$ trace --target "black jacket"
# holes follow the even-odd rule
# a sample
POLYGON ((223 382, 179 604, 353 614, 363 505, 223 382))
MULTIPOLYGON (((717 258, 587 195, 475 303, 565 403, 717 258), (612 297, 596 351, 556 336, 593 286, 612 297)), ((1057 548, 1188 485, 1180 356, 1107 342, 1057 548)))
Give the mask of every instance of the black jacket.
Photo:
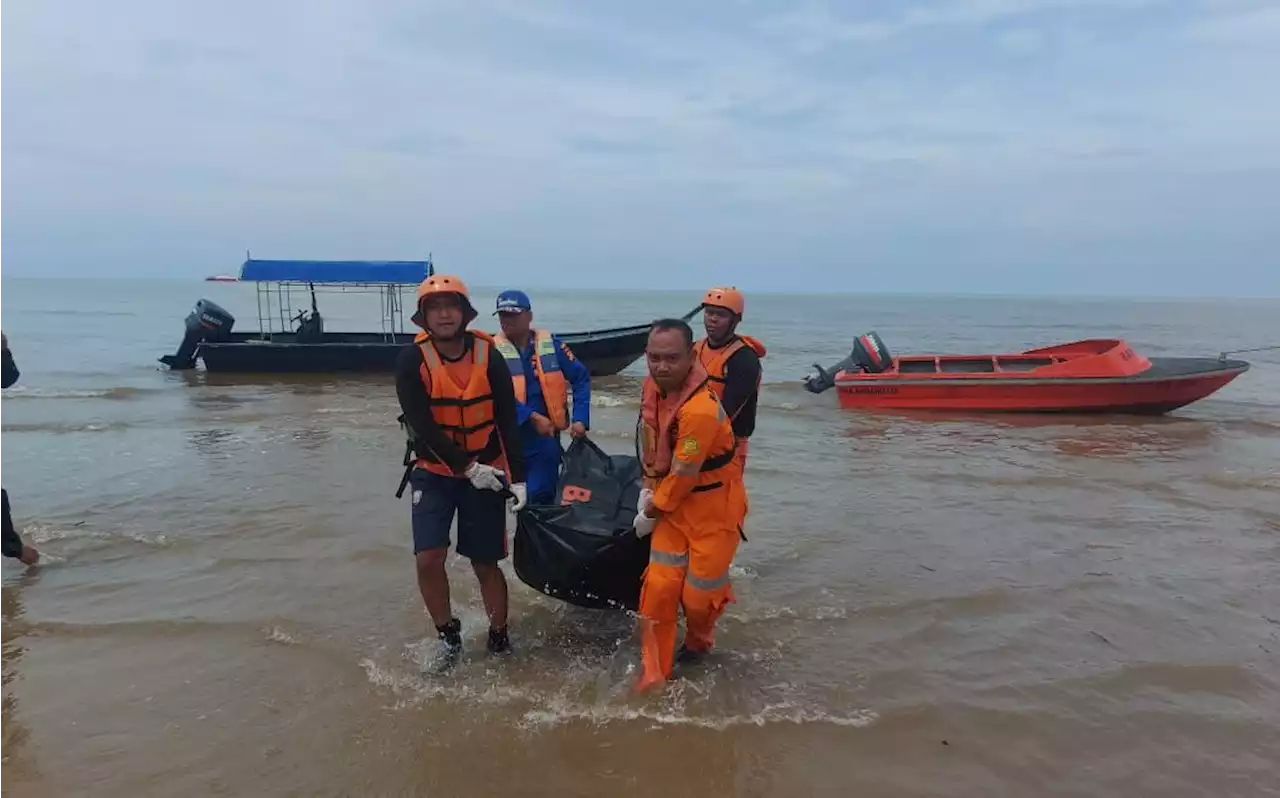
POLYGON ((744 346, 732 355, 725 363, 725 387, 721 402, 725 410, 733 419, 732 425, 735 436, 742 438, 750 438, 755 431, 758 399, 757 382, 761 374, 761 364, 759 356, 751 348, 744 346))
POLYGON ((0 353, 0 389, 9 388, 13 388, 13 383, 18 382, 18 366, 13 360, 13 351, 6 350, 0 353))
MULTIPOLYGON (((7 491, 1 491, 3 502, 3 536, 2 540, 3 556, 17 558, 21 556, 23 549, 23 543, 16 531, 12 522, 7 491)), ((3 374, 2 387, 7 389, 15 383, 20 375, 9 349, 3 349, 3 374)))
POLYGON ((23 542, 14 527, 11 516, 7 491, 0 489, 3 505, 3 548, 2 552, 4 557, 20 558, 23 550, 23 542))

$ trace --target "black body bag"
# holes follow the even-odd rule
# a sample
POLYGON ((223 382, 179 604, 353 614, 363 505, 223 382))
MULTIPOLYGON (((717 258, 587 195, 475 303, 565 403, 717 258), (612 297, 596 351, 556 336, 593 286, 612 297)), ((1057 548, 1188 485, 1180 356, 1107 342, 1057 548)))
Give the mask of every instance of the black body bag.
POLYGON ((575 439, 565 452, 557 491, 558 505, 530 505, 520 511, 514 541, 513 566, 521 581, 546 595, 584 608, 637 610, 643 573, 649 561, 650 540, 637 538, 633 531, 643 471, 635 456, 609 455, 587 439, 575 439))

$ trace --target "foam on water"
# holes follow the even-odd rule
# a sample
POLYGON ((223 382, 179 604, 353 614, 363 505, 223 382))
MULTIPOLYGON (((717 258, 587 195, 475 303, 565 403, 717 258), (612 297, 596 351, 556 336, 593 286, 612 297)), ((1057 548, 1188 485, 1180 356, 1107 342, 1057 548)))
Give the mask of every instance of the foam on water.
POLYGON ((683 726, 718 731, 745 726, 821 724, 857 728, 869 726, 880 716, 871 709, 862 708, 840 711, 817 707, 793 698, 767 702, 758 708, 730 711, 714 706, 720 699, 713 676, 702 679, 677 679, 658 695, 635 697, 630 694, 629 685, 635 677, 635 664, 630 664, 618 675, 580 663, 557 675, 558 688, 546 689, 494 679, 498 674, 488 669, 481 684, 472 684, 461 678, 434 679, 380 664, 370 657, 359 661, 371 685, 389 690, 397 697, 392 709, 416 708, 433 701, 484 706, 524 708, 516 726, 531 733, 573 723, 586 723, 596 726, 642 722, 658 727, 683 726), (690 702, 705 708, 703 712, 691 711, 690 702), (595 692, 596 700, 588 699, 595 692))
POLYGON ((164 389, 154 388, 142 388, 130 386, 120 386, 97 389, 55 389, 18 385, 5 390, 4 400, 17 399, 92 399, 129 400, 141 398, 146 395, 156 393, 164 389))
POLYGON ((264 636, 268 641, 290 645, 298 645, 298 639, 278 625, 273 625, 263 630, 264 636))
POLYGON ((616 396, 606 393, 592 391, 590 404, 594 407, 613 408, 639 404, 638 397, 629 398, 616 396))
POLYGON ((695 716, 677 712, 618 706, 584 706, 559 703, 542 710, 530 710, 523 715, 521 728, 546 728, 573 722, 586 722, 599 726, 620 722, 646 721, 661 726, 689 726, 722 732, 735 726, 754 726, 761 727, 773 724, 789 724, 793 725, 820 724, 860 728, 871 725, 879 718, 878 714, 870 710, 856 710, 846 715, 807 709, 788 703, 769 705, 754 713, 720 716, 695 716))
POLYGON ((102 531, 86 530, 80 527, 64 528, 37 523, 23 526, 21 532, 23 539, 37 544, 63 540, 92 541, 107 543, 129 542, 157 548, 164 548, 172 545, 174 541, 164 533, 148 534, 126 530, 112 531, 102 531))

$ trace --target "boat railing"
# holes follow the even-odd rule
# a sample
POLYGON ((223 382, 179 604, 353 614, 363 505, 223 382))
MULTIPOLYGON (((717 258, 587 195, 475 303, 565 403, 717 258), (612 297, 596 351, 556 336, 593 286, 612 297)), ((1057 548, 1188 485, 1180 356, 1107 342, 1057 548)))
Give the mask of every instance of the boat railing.
POLYGON ((323 319, 319 308, 318 294, 379 294, 379 317, 380 333, 388 340, 406 332, 405 294, 414 287, 403 285, 369 284, 315 285, 307 283, 274 282, 256 284, 259 335, 264 340, 270 341, 274 335, 293 335, 313 319, 323 319), (297 293, 302 293, 303 301, 299 302, 297 293), (308 296, 310 307, 305 306, 308 296))
POLYGON ((319 340, 323 335, 323 319, 318 306, 317 293, 376 293, 380 295, 380 331, 385 341, 394 341, 397 335, 405 334, 404 292, 413 289, 435 271, 430 256, 424 261, 283 261, 255 260, 248 256, 241 270, 240 281, 255 283, 260 340, 270 342, 275 335, 315 335, 319 340), (295 313, 295 291, 304 291, 309 298, 310 311, 304 306, 295 313))

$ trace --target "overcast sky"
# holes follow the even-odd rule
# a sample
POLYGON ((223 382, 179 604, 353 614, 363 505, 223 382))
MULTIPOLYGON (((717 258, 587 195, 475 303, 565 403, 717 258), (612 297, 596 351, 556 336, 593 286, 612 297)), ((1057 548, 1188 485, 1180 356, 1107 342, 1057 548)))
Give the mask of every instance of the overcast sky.
POLYGON ((884 0, 835 3, 542 0, 219 2, 30 0, 3 5, 3 274, 22 275, 200 276, 237 270, 247 248, 265 258, 419 258, 432 251, 438 267, 484 284, 691 287, 726 282, 761 290, 1280 295, 1280 2, 1109 0, 884 0))

